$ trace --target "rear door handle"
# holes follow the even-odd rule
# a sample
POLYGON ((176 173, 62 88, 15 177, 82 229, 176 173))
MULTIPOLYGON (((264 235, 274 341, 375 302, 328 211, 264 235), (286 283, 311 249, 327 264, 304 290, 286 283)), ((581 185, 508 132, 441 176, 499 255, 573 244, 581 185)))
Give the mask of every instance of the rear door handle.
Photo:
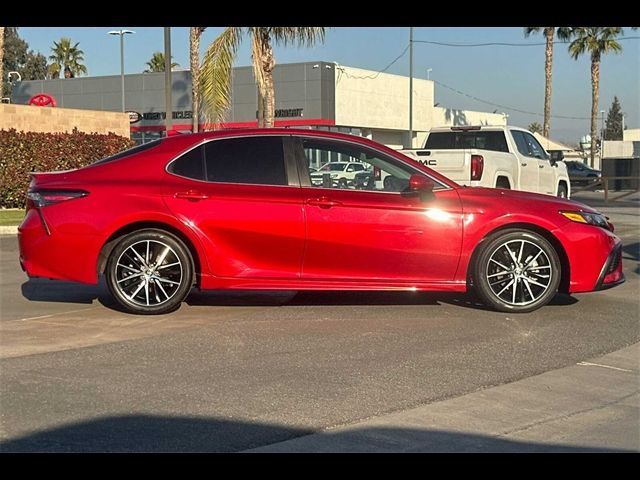
POLYGON ((544 168, 544 165, 539 165, 539 168, 542 168, 540 169, 544 168))
POLYGON ((309 199, 305 202, 309 205, 317 206, 321 208, 329 208, 343 204, 338 201, 334 201, 326 197, 317 198, 309 199))
POLYGON ((522 165, 523 167, 528 165, 526 164, 528 163, 521 163, 521 167, 522 165))
POLYGON ((204 200, 209 198, 209 196, 201 192, 193 190, 188 190, 190 191, 179 192, 174 195, 175 198, 181 199, 185 199, 195 201, 204 200))

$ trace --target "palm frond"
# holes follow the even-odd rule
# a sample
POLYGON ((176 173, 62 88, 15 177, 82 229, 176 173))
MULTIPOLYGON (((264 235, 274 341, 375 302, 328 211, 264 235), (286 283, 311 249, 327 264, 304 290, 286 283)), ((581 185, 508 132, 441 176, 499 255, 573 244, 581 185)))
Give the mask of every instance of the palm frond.
POLYGON ((270 34, 276 44, 281 44, 285 45, 296 42, 299 46, 312 46, 317 42, 321 42, 324 40, 326 27, 270 27, 270 34))
POLYGON ((201 98, 206 116, 214 121, 221 121, 230 105, 231 99, 231 79, 232 67, 242 36, 242 27, 227 27, 206 50, 200 70, 200 82, 201 98))

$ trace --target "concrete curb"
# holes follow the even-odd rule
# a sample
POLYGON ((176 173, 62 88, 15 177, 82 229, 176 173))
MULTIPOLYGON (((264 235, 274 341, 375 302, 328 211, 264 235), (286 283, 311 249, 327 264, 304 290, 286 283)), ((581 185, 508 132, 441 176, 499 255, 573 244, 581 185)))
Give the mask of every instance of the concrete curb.
POLYGON ((18 226, 0 226, 0 235, 14 235, 18 233, 18 226))
POLYGON ((589 362, 583 362, 511 383, 406 410, 379 416, 349 425, 326 429, 317 433, 245 451, 266 453, 287 452, 568 452, 640 451, 640 397, 638 390, 640 342, 589 362))

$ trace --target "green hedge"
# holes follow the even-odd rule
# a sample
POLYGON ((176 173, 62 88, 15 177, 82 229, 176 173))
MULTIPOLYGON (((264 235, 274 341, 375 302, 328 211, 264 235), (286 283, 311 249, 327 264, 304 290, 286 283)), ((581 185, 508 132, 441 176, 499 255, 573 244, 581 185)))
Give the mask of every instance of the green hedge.
POLYGON ((70 133, 19 132, 14 129, 0 131, 0 207, 10 208, 23 207, 29 182, 29 173, 67 170, 83 167, 101 158, 115 154, 134 145, 133 140, 113 134, 82 133, 75 129, 70 133))

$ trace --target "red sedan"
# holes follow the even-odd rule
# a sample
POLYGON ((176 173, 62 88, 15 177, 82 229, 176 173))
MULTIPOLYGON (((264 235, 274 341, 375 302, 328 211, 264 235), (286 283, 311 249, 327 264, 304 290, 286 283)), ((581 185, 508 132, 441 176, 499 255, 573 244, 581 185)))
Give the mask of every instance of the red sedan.
POLYGON ((394 150, 360 137, 314 130, 258 129, 211 132, 170 137, 140 146, 74 171, 33 174, 28 196, 26 217, 19 228, 20 262, 27 275, 95 284, 103 273, 113 296, 124 309, 141 314, 165 313, 177 309, 193 286, 203 289, 376 290, 466 291, 473 288, 485 303, 502 312, 528 312, 547 304, 558 291, 568 293, 594 291, 623 282, 620 241, 606 217, 583 204, 550 196, 498 189, 463 187, 394 150), (310 174, 329 162, 355 162, 363 166, 350 176, 329 170, 311 183, 310 174))

